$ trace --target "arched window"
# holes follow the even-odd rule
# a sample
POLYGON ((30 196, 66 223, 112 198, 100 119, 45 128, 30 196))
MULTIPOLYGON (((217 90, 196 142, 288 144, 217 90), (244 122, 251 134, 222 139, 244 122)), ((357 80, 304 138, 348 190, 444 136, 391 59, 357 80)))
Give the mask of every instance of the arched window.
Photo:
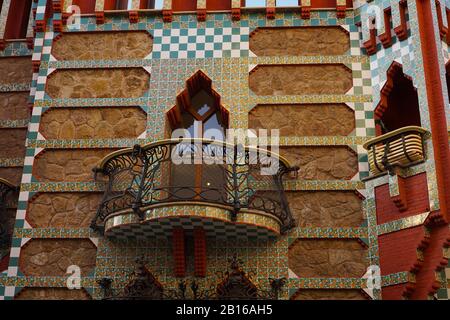
MULTIPOLYGON (((212 80, 201 71, 199 71, 186 81, 186 89, 177 96, 176 100, 177 104, 168 113, 168 117, 170 124, 172 130, 183 129, 187 130, 191 138, 203 138, 219 140, 225 140, 225 131, 228 126, 228 111, 220 104, 220 96, 212 87, 212 80)), ((223 197, 224 171, 221 164, 213 164, 195 163, 191 162, 190 164, 172 165, 171 170, 171 179, 172 193, 175 198, 189 198, 201 200, 218 200, 223 197)), ((180 146, 178 152, 191 152, 190 146, 187 147, 188 151, 184 150, 184 146, 180 146)), ((179 137, 172 135, 172 139, 179 137)))
POLYGON ((403 73, 402 67, 399 63, 394 62, 387 72, 387 80, 381 91, 380 103, 375 110, 375 116, 377 135, 381 135, 406 126, 421 126, 419 105, 417 91, 413 84, 412 79, 403 73))

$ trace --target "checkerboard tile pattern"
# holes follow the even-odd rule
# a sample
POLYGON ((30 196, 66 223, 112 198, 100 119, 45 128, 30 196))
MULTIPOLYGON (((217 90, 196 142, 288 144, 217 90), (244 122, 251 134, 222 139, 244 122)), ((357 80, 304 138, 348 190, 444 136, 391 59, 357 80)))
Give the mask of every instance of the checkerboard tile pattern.
POLYGON ((169 58, 178 59, 195 58, 199 59, 204 58, 211 58, 234 57, 248 56, 249 48, 249 27, 227 27, 221 28, 207 27, 192 29, 162 29, 154 30, 153 34, 154 40, 152 58, 169 59, 169 58))
POLYGON ((122 225, 111 228, 104 234, 108 237, 120 240, 126 240, 131 238, 142 239, 150 238, 154 237, 159 238, 167 238, 171 236, 173 228, 181 227, 188 233, 192 231, 197 227, 202 227, 205 231, 207 236, 222 239, 232 238, 257 239, 265 239, 276 238, 277 234, 267 229, 245 224, 236 224, 218 220, 213 220, 204 218, 186 217, 175 217, 171 218, 165 218, 152 222, 148 222, 140 224, 134 224, 122 225))

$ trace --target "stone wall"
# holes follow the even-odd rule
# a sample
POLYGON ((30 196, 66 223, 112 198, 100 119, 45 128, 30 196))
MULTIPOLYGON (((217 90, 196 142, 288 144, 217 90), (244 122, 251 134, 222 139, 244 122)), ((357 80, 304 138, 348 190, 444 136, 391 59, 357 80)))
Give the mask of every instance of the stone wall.
POLYGON ((96 167, 99 162, 107 155, 115 150, 112 149, 73 149, 69 150, 47 149, 37 156, 33 168, 33 174, 39 181, 46 182, 69 182, 92 181, 94 175, 92 169, 96 167))
POLYGON ((357 227, 361 225, 364 219, 362 204, 362 200, 352 191, 297 191, 293 192, 287 192, 287 198, 291 211, 295 218, 299 227, 357 227))
POLYGON ((355 116, 353 110, 344 104, 306 104, 304 105, 258 105, 250 111, 248 127, 252 129, 280 129, 280 136, 330 136, 349 135, 355 128, 355 116))
POLYGON ((145 94, 149 87, 149 81, 150 75, 142 68, 112 68, 110 69, 94 69, 64 70, 59 70, 53 73, 48 77, 46 91, 53 98, 136 98, 141 97, 145 94))
POLYGON ((327 65, 288 65, 284 66, 278 65, 259 65, 252 70, 249 76, 249 88, 257 95, 263 96, 278 95, 302 95, 325 94, 344 94, 353 87, 352 71, 343 65, 327 65))
POLYGON ((16 57, 12 58, 0 58, 0 70, 2 71, 2 75, 0 78, 0 85, 17 83, 18 84, 27 84, 31 82, 32 76, 32 65, 30 57, 16 57))
POLYGON ((27 128, 16 129, 12 129, 0 128, 0 158, 23 158, 25 155, 25 144, 27 132, 27 128))
POLYGON ((23 289, 16 295, 15 300, 90 300, 91 298, 89 294, 85 290, 81 289, 75 289, 71 290, 67 288, 32 288, 28 287, 23 289))
POLYGON ((146 113, 138 107, 123 107, 119 108, 113 107, 105 108, 54 108, 47 111, 42 115, 40 126, 40 132, 48 139, 73 139, 132 138, 136 138, 145 131, 147 118, 146 113))
POLYGON ((358 164, 357 153, 345 146, 330 147, 327 146, 323 147, 280 147, 280 154, 288 159, 291 165, 297 165, 301 168, 298 173, 298 179, 311 180, 338 180, 342 179, 349 180, 358 172, 358 164))
POLYGON ((61 37, 54 41, 52 49, 52 54, 59 60, 103 60, 126 59, 142 59, 151 53, 153 44, 152 38, 148 32, 144 31, 129 31, 127 32, 104 32, 82 33, 63 33, 61 37))
POLYGON ((17 120, 28 119, 30 112, 27 106, 28 99, 29 95, 29 92, 7 92, 3 93, 0 93, 0 120, 17 120))
POLYGON ((355 289, 344 289, 346 290, 338 289, 301 289, 294 296, 293 300, 367 300, 367 296, 361 290, 355 289))
POLYGON ((34 227, 41 228, 88 228, 99 206, 103 194, 95 193, 43 193, 36 195, 29 204, 26 217, 27 221, 34 227))
POLYGON ((341 239, 298 239, 289 249, 289 268, 298 276, 302 278, 307 277, 361 277, 366 272, 367 264, 367 255, 366 250, 357 240, 341 239))
POLYGON ((7 180, 13 184, 17 186, 20 184, 22 175, 23 169, 22 167, 0 167, 0 177, 7 180))
POLYGON ((96 261, 96 247, 90 240, 86 239, 32 239, 22 248, 19 263, 20 270, 27 276, 67 276, 67 267, 71 265, 76 265, 80 267, 81 271, 81 276, 88 276, 94 269, 96 261))
POLYGON ((292 56, 323 55, 344 55, 350 48, 350 44, 349 35, 347 31, 340 27, 290 27, 288 28, 258 28, 250 35, 250 50, 258 56, 292 56))

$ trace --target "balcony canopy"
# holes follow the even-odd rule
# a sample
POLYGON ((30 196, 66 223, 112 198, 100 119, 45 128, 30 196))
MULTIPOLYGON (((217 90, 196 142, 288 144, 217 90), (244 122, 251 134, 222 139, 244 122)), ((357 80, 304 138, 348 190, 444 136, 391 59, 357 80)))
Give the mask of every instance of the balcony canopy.
POLYGON ((264 149, 236 146, 211 140, 193 139, 167 140, 117 151, 105 157, 95 171, 97 180, 104 179, 106 190, 96 216, 92 223, 93 228, 102 229, 106 236, 126 237, 168 236, 174 227, 182 227, 188 231, 198 227, 204 228, 208 236, 219 236, 272 237, 286 232, 294 226, 294 220, 290 212, 283 188, 283 177, 287 172, 299 170, 291 167, 287 160, 276 154, 264 149))

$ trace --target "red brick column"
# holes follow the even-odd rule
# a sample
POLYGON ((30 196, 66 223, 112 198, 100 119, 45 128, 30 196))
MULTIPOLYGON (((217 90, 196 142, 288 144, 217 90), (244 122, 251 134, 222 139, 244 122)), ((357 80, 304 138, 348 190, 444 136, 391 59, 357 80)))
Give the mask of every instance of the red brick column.
POLYGON ((447 222, 449 221, 450 195, 450 152, 448 140, 447 125, 443 93, 443 88, 440 76, 438 58, 438 53, 434 33, 433 20, 430 0, 417 0, 417 10, 423 60, 424 71, 430 120, 432 135, 432 141, 434 152, 437 181, 438 193, 440 205, 440 213, 443 219, 447 222))
POLYGON ((181 228, 173 228, 173 237, 172 241, 173 249, 174 269, 174 273, 176 277, 184 277, 186 269, 185 254, 185 239, 184 230, 181 228))
POLYGON ((202 277, 206 276, 206 234, 203 228, 195 228, 194 231, 194 256, 195 272, 195 276, 202 277))

